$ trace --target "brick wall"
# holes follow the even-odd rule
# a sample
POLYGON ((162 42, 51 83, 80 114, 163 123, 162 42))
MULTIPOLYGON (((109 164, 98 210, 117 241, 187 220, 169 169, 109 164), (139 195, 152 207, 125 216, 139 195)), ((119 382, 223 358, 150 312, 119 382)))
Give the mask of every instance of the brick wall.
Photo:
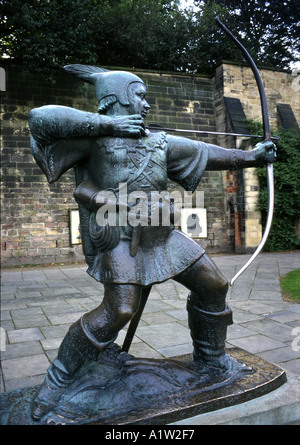
MULTIPOLYGON (((260 242, 262 234, 261 217, 260 212, 256 208, 259 192, 259 183, 254 169, 246 169, 241 172, 227 172, 223 182, 227 192, 227 205, 235 207, 232 215, 227 211, 229 237, 234 239, 235 251, 253 251, 260 242), (235 191, 232 187, 236 187, 235 191)), ((260 100, 256 82, 251 69, 245 66, 224 63, 216 68, 214 83, 215 87, 216 123, 218 131, 228 132, 232 131, 230 119, 224 103, 224 97, 236 98, 240 99, 246 118, 261 121, 262 119, 260 100)), ((281 125, 277 109, 277 104, 289 104, 299 125, 300 117, 299 82, 300 74, 263 69, 260 72, 266 93, 271 127, 275 129, 281 125)), ((219 137, 219 144, 228 147, 234 147, 237 142, 241 142, 241 137, 236 142, 233 138, 225 137, 219 137)))
MULTIPOLYGON (((277 104, 289 104, 293 111, 298 124, 300 121, 300 111, 299 88, 299 79, 300 75, 295 73, 289 72, 276 71, 269 69, 262 69, 260 72, 261 76, 267 96, 271 127, 277 128, 278 122, 277 104)), ((226 96, 239 98, 242 102, 245 114, 250 119, 261 120, 261 112, 259 95, 254 77, 250 68, 231 64, 224 64, 218 67, 218 71, 222 71, 223 82, 224 86, 224 95, 226 96)))
POLYGON ((1 255, 3 264, 10 265, 28 263, 52 262, 66 260, 76 260, 74 249, 70 248, 69 238, 68 209, 76 207, 72 194, 74 180, 72 171, 66 174, 62 180, 49 186, 44 176, 32 157, 29 140, 28 113, 31 108, 49 103, 59 103, 63 95, 65 105, 72 105, 76 91, 65 79, 61 79, 54 85, 17 67, 9 67, 6 71, 7 77, 6 81, 7 91, 1 97, 1 140, 2 172, 1 197, 2 231, 1 242, 2 250, 1 255))
MULTIPOLYGON (((6 71, 6 91, 1 93, 1 147, 2 165, 1 204, 2 208, 1 259, 3 265, 33 264, 78 261, 83 259, 81 247, 70 245, 69 220, 69 210, 77 208, 73 195, 75 185, 73 171, 67 172, 57 183, 49 184, 33 159, 30 149, 28 119, 30 109, 48 104, 64 105, 95 112, 97 105, 93 87, 71 77, 63 72, 54 76, 51 82, 34 73, 4 61, 3 65, 6 71)), ((141 72, 136 73, 145 81, 148 91, 147 97, 152 109, 147 121, 178 128, 218 131, 232 131, 224 107, 224 96, 240 97, 247 118, 260 118, 260 107, 255 84, 249 68, 224 63, 217 68, 215 78, 195 76, 141 72)), ((246 178, 246 186, 244 175, 233 172, 205 172, 199 186, 204 192, 204 205, 207 210, 208 222, 208 237, 197 241, 210 252, 228 252, 245 248, 247 236, 245 217, 257 219, 255 231, 259 234, 259 214, 250 215, 249 211, 255 212, 254 204, 245 202, 245 191, 253 192, 257 187, 255 177, 246 178)), ((292 88, 293 77, 287 73, 262 71, 271 108, 270 112, 272 123, 276 122, 276 103, 280 101, 291 105, 299 123, 299 104, 292 88)), ((202 135, 201 140, 229 147, 235 147, 235 139, 202 135)), ((170 189, 178 187, 170 183, 170 189)), ((197 138, 194 134, 186 136, 197 138)))
MULTIPOLYGON (((70 242, 69 219, 69 210, 78 208, 73 197, 74 187, 74 171, 69 171, 56 183, 48 184, 45 177, 33 159, 30 148, 30 133, 28 125, 28 112, 33 108, 48 104, 56 104, 70 106, 83 110, 96 111, 97 105, 93 87, 71 77, 63 72, 56 76, 49 82, 39 75, 9 64, 4 64, 6 72, 6 91, 1 93, 1 145, 2 167, 1 201, 2 211, 1 261, 3 265, 34 264, 57 262, 71 262, 83 260, 81 246, 72 246, 70 242)), ((152 108, 149 120, 164 125, 193 129, 215 129, 214 103, 213 86, 210 78, 140 72, 139 74, 147 85, 149 102, 152 108)), ((218 251, 226 249, 226 239, 224 243, 220 220, 224 218, 222 178, 218 172, 204 174, 203 185, 208 213, 209 239, 200 241, 204 246, 218 251)), ((202 137, 209 142, 217 142, 213 137, 202 137)), ((227 230, 224 223, 223 232, 227 230)), ((174 189, 174 184, 169 185, 174 189)))

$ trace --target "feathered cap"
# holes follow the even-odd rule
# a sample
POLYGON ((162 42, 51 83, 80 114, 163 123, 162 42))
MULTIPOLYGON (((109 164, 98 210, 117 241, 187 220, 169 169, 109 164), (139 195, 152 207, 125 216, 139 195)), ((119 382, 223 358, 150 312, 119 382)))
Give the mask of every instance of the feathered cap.
POLYGON ((103 68, 86 65, 76 64, 64 66, 64 68, 67 72, 85 81, 94 85, 96 89, 96 95, 99 103, 108 96, 114 95, 122 105, 129 105, 128 95, 127 91, 130 84, 136 82, 144 83, 139 77, 129 72, 121 71, 111 71, 103 68))

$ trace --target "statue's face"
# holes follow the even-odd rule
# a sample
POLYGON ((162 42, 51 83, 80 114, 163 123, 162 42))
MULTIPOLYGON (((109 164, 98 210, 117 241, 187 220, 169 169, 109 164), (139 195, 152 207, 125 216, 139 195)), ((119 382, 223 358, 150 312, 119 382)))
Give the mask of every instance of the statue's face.
POLYGON ((150 108, 145 96, 146 94, 146 89, 145 85, 139 82, 134 82, 129 85, 128 90, 129 109, 128 110, 129 114, 139 114, 144 120, 150 108))

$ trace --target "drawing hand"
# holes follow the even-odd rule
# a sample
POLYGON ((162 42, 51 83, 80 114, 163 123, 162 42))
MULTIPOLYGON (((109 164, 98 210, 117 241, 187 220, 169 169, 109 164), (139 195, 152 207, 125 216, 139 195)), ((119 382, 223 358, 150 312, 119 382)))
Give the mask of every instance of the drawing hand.
POLYGON ((134 138, 139 138, 147 135, 146 128, 145 130, 144 122, 143 118, 139 115, 130 115, 128 116, 121 116, 111 117, 111 121, 110 125, 111 127, 112 136, 127 138, 125 137, 134 138))

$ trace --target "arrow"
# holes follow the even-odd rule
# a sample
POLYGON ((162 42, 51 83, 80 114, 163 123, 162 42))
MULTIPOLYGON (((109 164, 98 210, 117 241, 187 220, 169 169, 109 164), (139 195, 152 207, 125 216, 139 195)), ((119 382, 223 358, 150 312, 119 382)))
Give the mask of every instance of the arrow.
MULTIPOLYGON (((156 124, 153 124, 145 127, 149 130, 154 130, 167 131, 174 132, 189 133, 204 134, 232 136, 242 137, 257 138, 262 138, 265 136, 259 135, 253 135, 236 133, 216 132, 200 130, 180 129, 176 129, 172 128, 162 127, 156 124)), ((278 141, 281 139, 277 136, 273 136, 275 137, 271 137, 271 140, 278 141)))

